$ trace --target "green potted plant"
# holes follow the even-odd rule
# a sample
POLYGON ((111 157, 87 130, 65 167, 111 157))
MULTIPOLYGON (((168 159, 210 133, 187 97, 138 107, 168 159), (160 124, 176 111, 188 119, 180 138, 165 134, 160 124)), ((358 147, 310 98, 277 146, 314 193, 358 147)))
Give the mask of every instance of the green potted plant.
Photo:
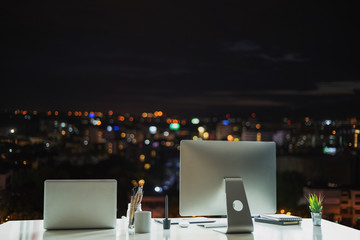
POLYGON ((309 209, 310 209, 313 222, 313 225, 316 226, 320 226, 321 224, 322 211, 323 207, 322 205, 324 198, 324 196, 320 193, 319 195, 313 194, 315 193, 310 193, 307 199, 309 204, 309 209))

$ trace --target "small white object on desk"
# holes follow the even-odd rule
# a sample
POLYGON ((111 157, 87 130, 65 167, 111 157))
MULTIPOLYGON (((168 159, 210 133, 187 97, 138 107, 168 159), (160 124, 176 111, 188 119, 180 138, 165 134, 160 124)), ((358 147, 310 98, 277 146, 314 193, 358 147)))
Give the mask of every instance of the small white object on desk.
POLYGON ((179 221, 179 226, 183 228, 185 228, 189 227, 190 223, 187 221, 181 221, 180 223, 179 221))
POLYGON ((149 233, 151 229, 151 212, 149 211, 137 211, 139 212, 135 212, 135 233, 149 233))

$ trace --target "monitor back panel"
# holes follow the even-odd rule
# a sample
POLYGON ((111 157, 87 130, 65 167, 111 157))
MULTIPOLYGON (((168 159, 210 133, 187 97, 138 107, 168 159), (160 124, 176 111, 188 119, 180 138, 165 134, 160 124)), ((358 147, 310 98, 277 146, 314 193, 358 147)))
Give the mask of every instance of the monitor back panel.
POLYGON ((44 229, 64 229, 107 228, 115 228, 116 224, 117 185, 116 180, 46 180, 44 184, 44 229))
POLYGON ((182 140, 180 150, 180 191, 179 195, 181 216, 201 216, 218 215, 223 216, 227 214, 226 205, 225 183, 224 178, 242 178, 251 215, 255 216, 261 213, 276 213, 276 148, 274 142, 228 141, 202 141, 182 140))

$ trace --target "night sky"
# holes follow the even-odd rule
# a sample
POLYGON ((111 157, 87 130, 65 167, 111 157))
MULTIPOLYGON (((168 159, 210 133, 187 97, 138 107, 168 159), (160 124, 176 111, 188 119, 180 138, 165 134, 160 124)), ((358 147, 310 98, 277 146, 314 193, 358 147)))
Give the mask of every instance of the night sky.
POLYGON ((85 1, 81 0, 61 1, 20 1, 8 0, 1 6, 1 88, 0 105, 1 109, 75 110, 102 111, 109 109, 119 112, 140 113, 144 111, 162 110, 170 114, 213 115, 227 113, 238 114, 256 111, 265 115, 308 114, 339 117, 360 115, 360 88, 359 33, 360 25, 358 9, 348 1, 312 1, 307 4, 302 1, 155 1, 85 1))

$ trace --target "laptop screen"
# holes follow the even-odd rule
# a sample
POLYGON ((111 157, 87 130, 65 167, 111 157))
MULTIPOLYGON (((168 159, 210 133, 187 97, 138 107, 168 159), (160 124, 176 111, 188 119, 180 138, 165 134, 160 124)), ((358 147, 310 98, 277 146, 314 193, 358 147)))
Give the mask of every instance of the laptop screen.
POLYGON ((44 229, 73 229, 96 228, 115 228, 116 224, 117 185, 116 180, 104 179, 96 179, 92 180, 46 180, 44 184, 44 229))

